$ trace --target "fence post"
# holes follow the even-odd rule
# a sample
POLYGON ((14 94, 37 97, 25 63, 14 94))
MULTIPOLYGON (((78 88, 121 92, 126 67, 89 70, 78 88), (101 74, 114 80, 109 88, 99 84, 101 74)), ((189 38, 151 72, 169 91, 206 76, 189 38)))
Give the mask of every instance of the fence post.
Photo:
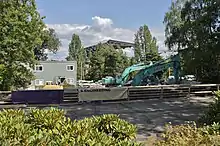
POLYGON ((79 88, 77 88, 77 96, 78 102, 80 102, 79 97, 79 91, 80 93, 79 88))
POLYGON ((127 87, 127 101, 131 100, 129 98, 129 89, 131 88, 127 87))
POLYGON ((163 87, 161 85, 161 88, 160 99, 163 99, 163 87))
POLYGON ((188 98, 190 98, 191 86, 191 84, 188 89, 188 98))

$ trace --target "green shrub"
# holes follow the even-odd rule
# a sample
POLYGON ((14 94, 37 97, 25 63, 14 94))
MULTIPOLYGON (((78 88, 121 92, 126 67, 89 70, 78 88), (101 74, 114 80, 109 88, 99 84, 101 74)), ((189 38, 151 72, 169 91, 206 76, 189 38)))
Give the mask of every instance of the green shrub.
POLYGON ((172 126, 170 125, 166 126, 166 131, 164 132, 162 136, 162 140, 158 140, 155 144, 157 146, 201 146, 208 146, 219 145, 220 143, 220 139, 219 130, 220 125, 218 124, 214 124, 210 126, 206 126, 198 129, 195 123, 193 124, 185 124, 176 126, 172 126))
POLYGON ((115 115, 105 115, 101 117, 94 117, 95 121, 95 125, 94 125, 98 130, 107 134, 110 135, 116 139, 121 140, 127 140, 134 139, 137 131, 136 130, 136 126, 130 124, 124 120, 120 119, 119 116, 115 115))
POLYGON ((215 121, 213 124, 209 126, 208 124, 208 126, 204 126, 202 129, 203 133, 213 135, 219 135, 220 133, 220 124, 219 123, 215 123, 215 121))
POLYGON ((214 91, 214 95, 215 101, 212 103, 210 105, 207 112, 200 118, 200 122, 209 125, 215 122, 220 122, 220 91, 216 91, 215 93, 214 91))
POLYGON ((207 112, 200 118, 199 122, 199 126, 194 123, 192 124, 184 124, 175 126, 167 125, 165 131, 162 136, 162 140, 157 140, 155 144, 155 145, 160 146, 168 146, 166 145, 173 146, 177 146, 175 145, 182 146, 189 146, 187 145, 194 146, 207 146, 220 145, 220 123, 219 125, 220 119, 220 91, 216 91, 218 92, 214 92, 215 102, 211 103, 209 107, 207 112))
POLYGON ((142 145, 134 141, 135 138, 136 128, 135 126, 121 119, 116 115, 111 115, 95 116, 90 118, 86 118, 82 120, 75 120, 73 121, 65 117, 65 114, 63 110, 53 108, 49 110, 32 109, 26 112, 22 110, 5 110, 0 112, 0 146, 13 146, 17 145, 28 146, 57 146, 77 145, 94 146, 96 145, 101 146, 131 146, 142 145))

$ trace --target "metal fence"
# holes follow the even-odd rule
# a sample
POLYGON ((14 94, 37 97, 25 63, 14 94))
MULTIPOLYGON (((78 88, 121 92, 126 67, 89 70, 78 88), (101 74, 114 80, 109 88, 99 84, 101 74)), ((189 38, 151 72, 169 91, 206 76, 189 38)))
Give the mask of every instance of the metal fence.
MULTIPOLYGON (((203 96, 210 95, 215 91, 219 90, 219 88, 220 84, 199 84, 195 85, 169 85, 149 86, 128 87, 126 87, 127 97, 122 99, 114 99, 110 101, 125 100, 136 100, 140 99, 165 98, 177 98, 195 96, 203 96)), ((63 102, 80 102, 79 97, 81 93, 81 88, 80 90, 75 88, 69 88, 64 90, 63 102)), ((9 91, 0 91, 0 101, 3 102, 10 102, 11 100, 10 96, 11 92, 9 91)), ((105 100, 101 99, 101 101, 105 102, 105 101, 109 102, 108 98, 105 100)), ((106 92, 107 95, 111 92, 106 92)), ((92 92, 88 94, 92 94, 95 92, 92 92)), ((111 89, 113 88, 109 88, 107 89, 111 89)))

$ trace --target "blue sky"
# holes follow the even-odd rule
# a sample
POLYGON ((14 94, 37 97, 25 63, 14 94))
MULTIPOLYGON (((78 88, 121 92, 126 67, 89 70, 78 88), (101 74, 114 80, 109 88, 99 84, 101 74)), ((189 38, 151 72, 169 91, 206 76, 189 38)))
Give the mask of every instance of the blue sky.
POLYGON ((118 39, 126 41, 132 41, 135 32, 141 25, 146 24, 150 27, 153 35, 157 37, 160 48, 163 50, 165 49, 163 44, 164 38, 164 31, 163 20, 165 12, 167 11, 170 5, 172 0, 110 0, 55 0, 36 0, 37 2, 39 12, 46 17, 45 22, 50 27, 54 28, 57 32, 63 44, 59 55, 66 55, 68 48, 68 43, 70 40, 72 33, 77 33, 81 38, 85 46, 107 39, 118 39))
POLYGON ((172 0, 37 0, 38 8, 42 10, 43 15, 47 16, 45 22, 53 24, 54 23, 74 23, 91 24, 91 17, 96 16, 111 18, 115 23, 114 25, 117 27, 134 28, 138 27, 143 24, 147 24, 151 27, 161 27, 164 15, 168 8, 172 0))

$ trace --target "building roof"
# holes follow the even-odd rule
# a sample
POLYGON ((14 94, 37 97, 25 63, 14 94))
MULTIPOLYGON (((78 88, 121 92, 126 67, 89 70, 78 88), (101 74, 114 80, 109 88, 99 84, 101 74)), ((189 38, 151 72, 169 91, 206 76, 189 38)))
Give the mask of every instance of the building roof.
MULTIPOLYGON (((116 40, 109 39, 111 40, 108 40, 100 42, 100 43, 105 44, 118 45, 123 48, 134 47, 134 43, 122 41, 116 40)), ((92 45, 87 47, 84 48, 86 49, 90 49, 94 48, 99 44, 97 43, 96 45, 92 45)))
POLYGON ((39 63, 76 63, 76 61, 72 61, 58 60, 48 60, 46 61, 39 61, 39 63))

